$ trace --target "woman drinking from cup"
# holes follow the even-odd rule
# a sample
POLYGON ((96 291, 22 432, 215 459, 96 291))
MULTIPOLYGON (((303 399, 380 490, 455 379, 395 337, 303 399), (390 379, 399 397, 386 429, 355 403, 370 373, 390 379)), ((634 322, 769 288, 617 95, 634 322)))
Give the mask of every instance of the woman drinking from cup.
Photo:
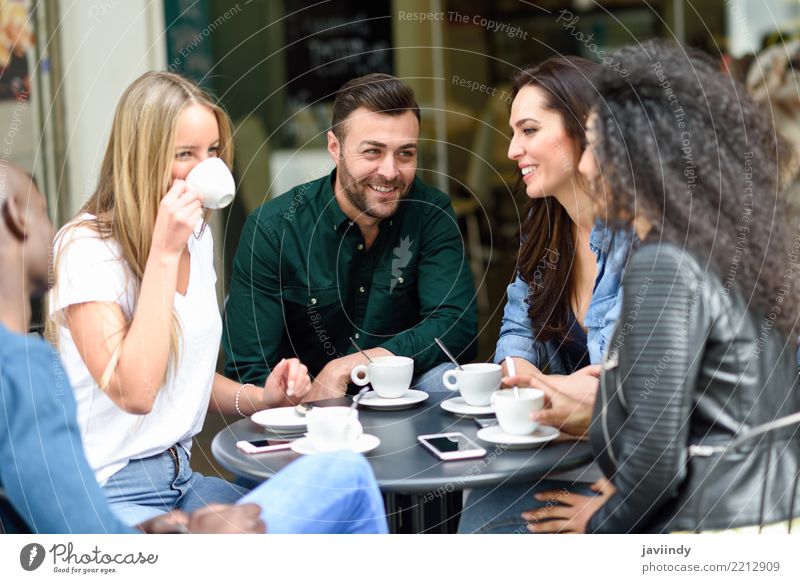
POLYGON ((200 87, 173 73, 146 73, 126 89, 117 106, 97 189, 78 215, 56 237, 56 280, 50 303, 50 336, 57 344, 76 397, 79 424, 88 459, 114 510, 131 525, 173 508, 190 511, 214 502, 234 502, 243 492, 226 481, 193 473, 188 463, 192 439, 200 431, 207 411, 244 415, 306 397, 311 385, 305 367, 294 358, 277 364, 263 388, 235 383, 215 373, 222 325, 216 296, 212 237, 202 195, 185 182, 191 170, 201 162, 217 156, 230 167, 232 154, 230 118, 200 87))
POLYGON ((588 121, 588 143, 579 167, 599 201, 608 201, 608 216, 618 223, 635 227, 642 244, 633 253, 623 280, 623 303, 618 326, 608 348, 596 401, 578 403, 562 392, 548 390, 551 408, 545 413, 553 421, 569 418, 574 433, 587 432, 608 482, 597 486, 595 495, 542 491, 536 496, 548 511, 526 515, 533 532, 655 532, 740 530, 755 527, 786 531, 800 512, 797 502, 800 449, 797 420, 783 427, 773 421, 800 411, 800 394, 795 356, 800 300, 797 257, 800 250, 800 223, 776 181, 779 165, 774 128, 750 97, 708 57, 662 40, 620 50, 613 56, 630 74, 624 78, 605 68, 596 77, 598 97, 588 121))
MULTIPOLYGON (((580 57, 557 57, 518 72, 513 78, 512 101, 509 123, 513 132, 507 156, 519 166, 522 188, 530 200, 522 230, 517 276, 507 289, 508 298, 494 360, 509 374, 505 361, 510 357, 518 375, 527 377, 527 387, 553 386, 581 399, 595 395, 602 356, 618 316, 621 299, 620 281, 633 237, 630 230, 613 231, 605 226, 603 216, 598 217, 585 180, 578 174, 577 167, 585 142, 585 121, 595 93, 590 79, 600 66, 580 57)), ((515 532, 526 528, 518 510, 507 511, 516 500, 523 500, 527 510, 536 505, 531 495, 535 488, 573 487, 573 480, 590 483, 601 476, 596 469, 584 468, 578 472, 538 484, 473 490, 461 518, 459 532, 515 532)))

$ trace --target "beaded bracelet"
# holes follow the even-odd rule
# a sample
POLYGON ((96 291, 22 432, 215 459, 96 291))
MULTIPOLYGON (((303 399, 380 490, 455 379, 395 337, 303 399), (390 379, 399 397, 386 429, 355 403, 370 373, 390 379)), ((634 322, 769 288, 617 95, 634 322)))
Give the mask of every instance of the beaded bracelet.
POLYGON ((250 383, 245 384, 241 385, 237 392, 235 400, 235 408, 239 415, 244 418, 247 417, 240 409, 240 397, 242 390, 248 387, 252 387, 257 388, 256 386, 250 383))

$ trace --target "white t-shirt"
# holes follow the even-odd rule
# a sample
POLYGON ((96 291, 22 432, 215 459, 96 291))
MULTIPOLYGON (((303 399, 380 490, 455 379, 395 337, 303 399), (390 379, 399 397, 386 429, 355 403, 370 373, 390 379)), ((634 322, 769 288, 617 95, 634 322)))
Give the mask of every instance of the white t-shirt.
MULTIPOLYGON (((98 387, 80 356, 68 328, 62 325, 59 331, 59 351, 76 398, 78 421, 87 458, 100 484, 127 465, 129 460, 156 455, 179 442, 189 453, 193 436, 201 431, 209 403, 222 331, 222 323, 215 290, 216 278, 213 262, 213 241, 210 228, 206 227, 198 240, 193 234, 189 239, 190 275, 186 296, 176 293, 174 306, 181 329, 178 362, 170 379, 160 389, 151 412, 144 416, 129 414, 123 411, 98 387)), ((55 252, 57 260, 57 288, 50 306, 51 314, 75 304, 97 301, 118 303, 129 321, 135 309, 132 276, 116 242, 102 239, 88 227, 78 227, 58 236, 55 252)), ((79 220, 94 218, 87 214, 79 220)))

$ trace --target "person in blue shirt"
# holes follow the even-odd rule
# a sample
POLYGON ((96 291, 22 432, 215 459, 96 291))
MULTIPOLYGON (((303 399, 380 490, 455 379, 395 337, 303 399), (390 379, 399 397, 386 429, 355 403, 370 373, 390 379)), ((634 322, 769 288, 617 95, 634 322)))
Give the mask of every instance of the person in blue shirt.
MULTIPOLYGON (((622 301, 621 280, 631 247, 636 240, 631 231, 620 231, 607 227, 584 179, 577 172, 585 142, 584 127, 594 92, 590 79, 600 65, 578 57, 555 57, 519 72, 513 77, 512 102, 509 123, 513 132, 507 156, 518 164, 523 191, 530 200, 521 230, 521 243, 516 277, 507 290, 507 300, 494 360, 503 366, 504 376, 509 374, 505 359, 512 358, 517 376, 533 378, 536 384, 548 386, 579 398, 594 400, 604 352, 619 317, 622 301)), ((596 468, 589 466, 551 480, 472 491, 461 517, 459 532, 527 532, 527 524, 521 513, 540 506, 533 496, 539 489, 558 489, 565 486, 580 491, 602 476, 596 468)))
POLYGON ((38 337, 26 335, 31 320, 30 296, 41 296, 48 290, 53 227, 47 214, 45 199, 28 174, 5 162, 0 165, 0 285, 0 532, 75 533, 189 532, 264 533, 267 523, 271 533, 308 532, 345 532, 378 533, 387 531, 382 501, 370 467, 362 456, 343 451, 329 457, 309 456, 300 459, 233 505, 210 505, 189 514, 176 510, 138 524, 138 530, 128 527, 114 515, 85 457, 77 422, 73 393, 56 351, 38 337))

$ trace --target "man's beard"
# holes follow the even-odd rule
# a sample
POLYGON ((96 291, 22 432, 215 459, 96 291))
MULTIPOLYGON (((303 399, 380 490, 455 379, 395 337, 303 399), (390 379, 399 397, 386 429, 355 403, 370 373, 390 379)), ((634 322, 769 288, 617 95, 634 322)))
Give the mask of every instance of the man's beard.
POLYGON ((385 183, 381 180, 373 177, 358 181, 350 174, 343 157, 340 155, 337 171, 338 180, 343 189, 348 201, 361 213, 374 219, 383 220, 394 215, 401 199, 406 196, 408 187, 400 177, 389 183, 385 183), (392 202, 374 204, 370 205, 367 194, 367 181, 379 186, 397 187, 399 194, 392 202))

